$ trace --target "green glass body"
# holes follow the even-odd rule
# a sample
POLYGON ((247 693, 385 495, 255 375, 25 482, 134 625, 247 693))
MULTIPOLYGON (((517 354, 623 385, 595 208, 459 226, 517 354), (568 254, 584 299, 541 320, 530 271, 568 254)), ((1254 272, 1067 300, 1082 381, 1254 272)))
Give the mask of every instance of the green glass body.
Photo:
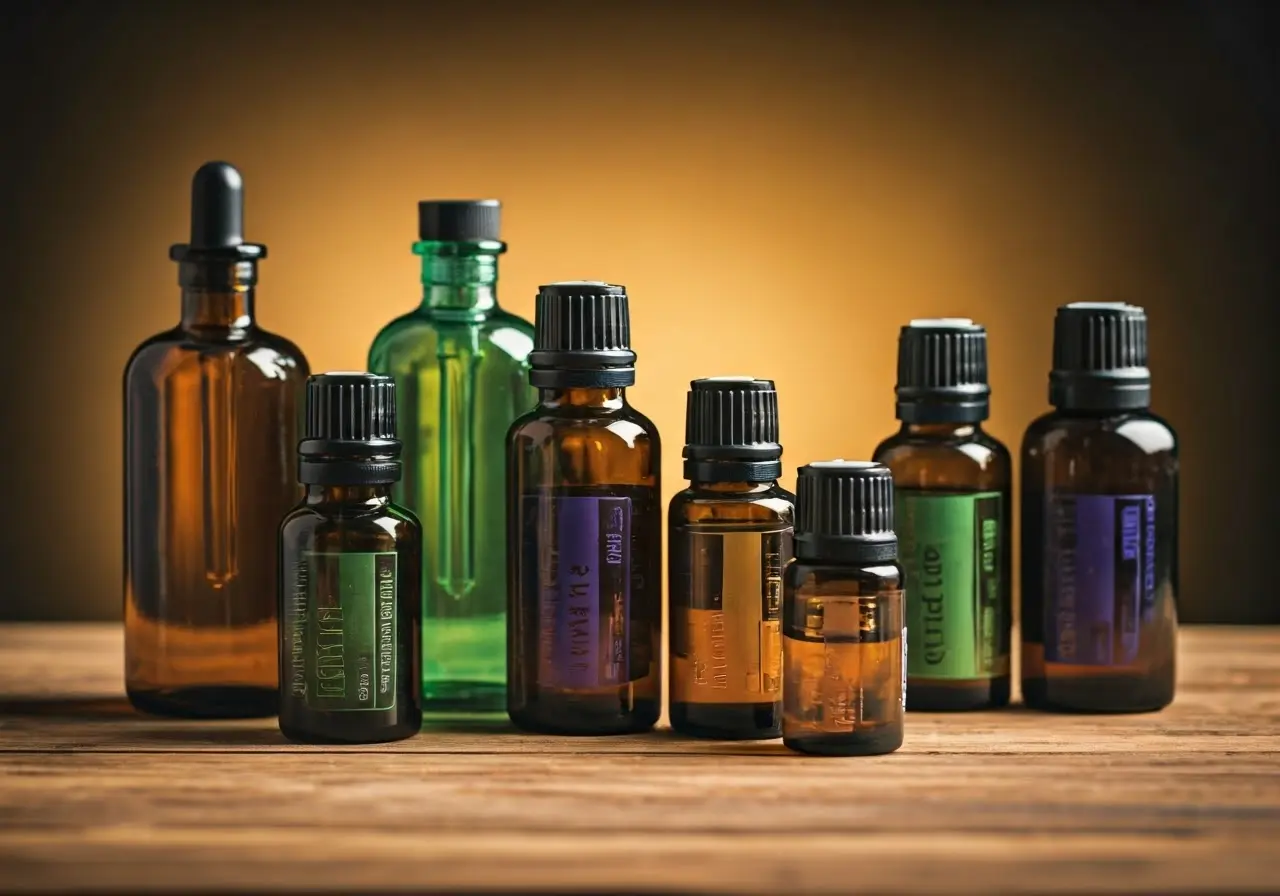
POLYGON ((539 406, 513 423, 508 439, 508 715, 517 726, 532 732, 588 735, 636 732, 649 730, 659 718, 661 697, 661 558, 660 439, 655 425, 628 404, 622 388, 543 389, 539 406))
POLYGON ((182 317, 179 325, 142 343, 131 356, 124 374, 124 565, 125 685, 130 702, 141 711, 172 716, 218 718, 271 716, 277 709, 276 523, 302 495, 295 476, 295 457, 308 364, 291 342, 261 329, 254 320, 254 262, 182 262, 182 317))
POLYGON ((395 378, 405 474, 393 490, 394 499, 430 524, 423 565, 423 702, 427 713, 501 712, 505 705, 506 667, 505 437, 512 422, 535 405, 536 393, 527 383, 527 357, 533 346, 533 325, 499 308, 496 297, 498 255, 506 248, 501 242, 481 241, 466 243, 418 242, 413 250, 422 257, 423 302, 420 307, 390 323, 378 334, 369 352, 368 370, 395 378))
POLYGON ((1175 681, 1178 512, 1178 458, 1176 433, 1166 422, 1148 412, 1091 414, 1052 412, 1029 425, 1022 446, 1021 578, 1022 686, 1025 702, 1035 708, 1085 712, 1140 712, 1160 709, 1173 701, 1175 681))
POLYGON ((902 570, 895 562, 859 565, 794 559, 784 573, 783 638, 783 741, 790 750, 817 755, 876 755, 895 751, 902 745, 905 708, 905 689, 902 570))
POLYGON ((303 501, 283 519, 279 529, 280 695, 279 728, 288 739, 306 743, 371 743, 405 739, 419 732, 422 720, 420 680, 421 566, 422 528, 413 513, 391 502, 389 485, 312 486, 303 501))
POLYGON ((876 448, 873 460, 888 466, 894 475, 895 527, 899 540, 899 560, 906 574, 906 621, 908 632, 907 709, 930 711, 967 710, 1006 706, 1010 698, 1012 613, 1012 464, 1009 450, 976 424, 907 424, 876 448))
POLYGON ((669 715, 673 730, 686 735, 727 740, 776 738, 781 735, 781 632, 782 572, 791 558, 794 496, 776 483, 695 482, 672 498, 668 514, 669 715))

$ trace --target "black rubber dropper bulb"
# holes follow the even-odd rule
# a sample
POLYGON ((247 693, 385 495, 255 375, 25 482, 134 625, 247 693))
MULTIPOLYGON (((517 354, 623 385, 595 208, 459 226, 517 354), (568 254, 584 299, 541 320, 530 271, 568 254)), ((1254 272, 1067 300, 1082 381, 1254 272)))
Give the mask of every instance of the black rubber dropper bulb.
POLYGON ((243 234, 244 204, 244 186, 241 174, 232 164, 219 161, 210 161, 201 166, 194 175, 192 181, 190 243, 172 246, 170 257, 176 261, 200 258, 223 258, 237 260, 266 257, 266 246, 244 242, 243 234))

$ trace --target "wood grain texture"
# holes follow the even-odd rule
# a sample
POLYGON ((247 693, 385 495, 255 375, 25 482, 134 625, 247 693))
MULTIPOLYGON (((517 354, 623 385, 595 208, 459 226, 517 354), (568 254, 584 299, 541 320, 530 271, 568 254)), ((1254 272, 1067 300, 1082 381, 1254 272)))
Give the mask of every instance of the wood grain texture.
POLYGON ((271 722, 177 723, 135 715, 122 698, 119 634, 114 626, 0 625, 0 892, 371 892, 688 892, 707 893, 1274 892, 1280 889, 1280 629, 1189 629, 1182 634, 1179 699, 1163 713, 1135 716, 1057 716, 1021 710, 959 715, 910 714, 905 748, 886 758, 800 758, 773 741, 738 744, 691 741, 661 731, 649 736, 579 739, 521 736, 500 724, 432 731, 398 744, 340 749, 285 744, 271 722))

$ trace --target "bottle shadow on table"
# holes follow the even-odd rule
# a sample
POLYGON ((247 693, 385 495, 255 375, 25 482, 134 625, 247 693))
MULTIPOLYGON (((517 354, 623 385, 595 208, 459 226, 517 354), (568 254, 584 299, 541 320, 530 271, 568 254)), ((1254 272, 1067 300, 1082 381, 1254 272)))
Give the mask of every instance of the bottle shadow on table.
POLYGON ((125 697, 76 698, 59 697, 37 698, 27 697, 13 698, 0 696, 0 717, 35 718, 62 721, 115 721, 138 715, 125 697))

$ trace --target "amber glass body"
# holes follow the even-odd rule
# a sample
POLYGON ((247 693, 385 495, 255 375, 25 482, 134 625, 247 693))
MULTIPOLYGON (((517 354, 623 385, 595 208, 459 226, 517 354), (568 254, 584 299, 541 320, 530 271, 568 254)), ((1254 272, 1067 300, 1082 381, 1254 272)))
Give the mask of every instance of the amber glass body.
POLYGON ((821 755, 868 755, 888 753, 900 748, 903 740, 905 669, 904 665, 902 569, 896 563, 838 564, 796 559, 787 567, 784 577, 783 634, 784 667, 783 744, 799 752, 821 755))
POLYGON ((783 569, 791 557, 795 497, 776 483, 695 482, 672 498, 668 516, 668 589, 670 638, 669 677, 669 714, 672 727, 681 734, 718 739, 772 739, 781 735, 781 646, 780 623, 783 569), (751 539, 749 556, 738 558, 748 568, 732 569, 733 551, 720 551, 718 577, 698 574, 706 566, 696 554, 703 538, 743 538, 751 539), (735 587, 751 593, 730 595, 735 587), (738 608, 743 618, 732 618, 738 608))
MULTIPOLYGON (((291 586, 289 571, 298 567, 304 552, 333 553, 395 553, 397 570, 396 619, 396 697, 393 709, 319 712, 308 707, 305 700, 292 696, 288 687, 281 688, 279 726, 288 739, 305 743, 369 743, 399 740, 418 733, 422 722, 420 633, 422 608, 421 587, 422 528, 413 513, 391 502, 390 484, 351 486, 309 486, 306 498, 279 524, 280 578, 279 587, 282 619, 291 586)), ((279 645, 279 680, 287 682, 289 645, 279 645)))
POLYGON ((651 729, 661 714, 661 554, 660 439, 655 425, 627 403, 623 388, 543 389, 538 407, 514 421, 508 435, 508 715, 517 726, 529 731, 554 734, 589 735, 637 732, 651 729), (560 497, 630 498, 632 510, 630 525, 630 595, 626 613, 627 658, 624 683, 599 687, 563 687, 545 679, 549 655, 543 639, 548 638, 538 584, 561 550, 554 530, 538 524, 536 508, 560 497))
POLYGON ((277 705, 276 526, 301 495, 295 472, 302 394, 309 370, 304 356, 293 344, 258 327, 253 317, 253 263, 184 262, 180 268, 183 287, 181 324, 144 342, 133 354, 124 373, 124 559, 125 687, 131 703, 140 710, 165 715, 218 718, 274 715, 277 705))
POLYGON ((1090 414, 1053 412, 1036 419, 1027 429, 1022 446, 1021 579, 1022 687, 1025 703, 1035 708, 1083 712, 1136 712, 1157 710, 1169 704, 1174 698, 1176 639, 1178 457, 1176 433, 1168 423, 1148 412, 1090 414), (1152 496, 1155 500, 1153 561, 1149 586, 1150 605, 1142 608, 1137 620, 1137 650, 1132 662, 1108 665, 1071 664, 1045 661, 1046 599, 1051 548, 1048 516, 1053 500, 1080 495, 1152 496))
MULTIPOLYGON (((944 423, 936 424, 903 424, 899 432, 879 444, 872 459, 889 467, 893 474, 895 495, 928 493, 951 495, 978 492, 998 492, 1002 495, 999 608, 1000 626, 997 634, 998 652, 1003 658, 1003 670, 990 678, 948 679, 908 677, 907 706, 909 710, 932 711, 966 710, 1007 706, 1010 699, 1011 684, 1010 661, 1013 616, 1012 519, 1012 462, 1009 450, 975 423, 944 423)), ((912 582, 906 581, 905 600, 912 601, 912 582)))

